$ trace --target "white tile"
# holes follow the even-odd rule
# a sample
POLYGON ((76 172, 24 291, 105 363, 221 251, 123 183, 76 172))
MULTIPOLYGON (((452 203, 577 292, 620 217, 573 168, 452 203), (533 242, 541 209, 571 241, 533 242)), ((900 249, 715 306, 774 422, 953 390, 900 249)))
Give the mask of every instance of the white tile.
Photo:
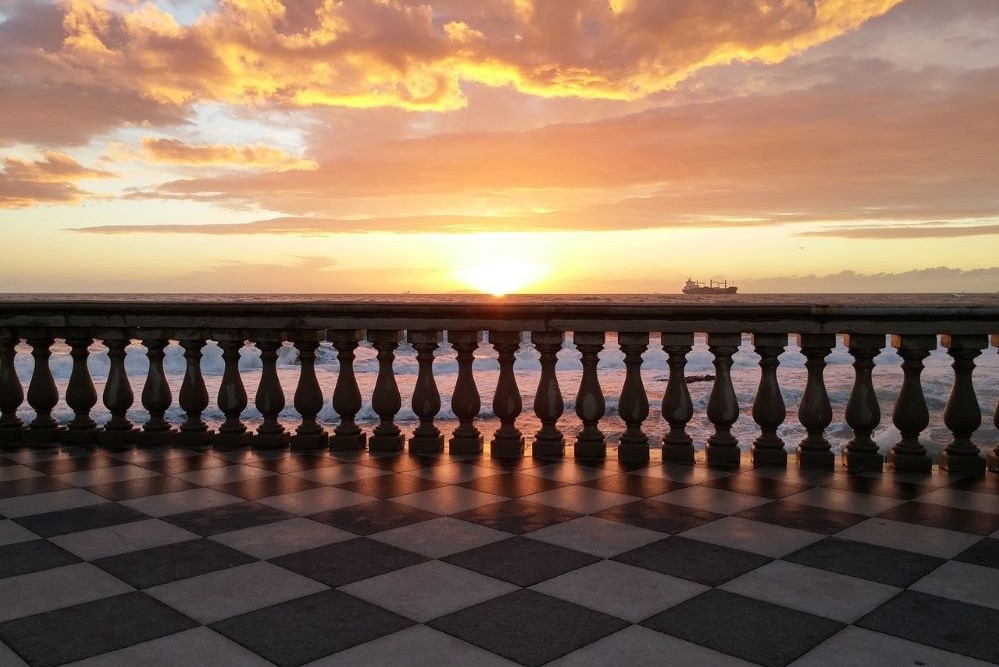
POLYGON ((39 536, 11 520, 0 520, 0 546, 23 542, 32 540, 39 539, 39 536))
POLYGON ((663 533, 618 522, 590 516, 585 516, 530 532, 525 537, 572 549, 604 558, 608 558, 666 537, 663 533))
POLYGON ((0 607, 0 622, 129 592, 136 589, 89 563, 79 563, 53 569, 0 579, 0 599, 3 603, 0 607))
POLYGON ((201 456, 206 452, 183 449, 177 449, 169 447, 144 447, 142 448, 107 453, 110 457, 131 463, 138 464, 180 458, 188 458, 194 456, 201 456))
POLYGON ((533 590, 633 622, 637 622, 709 590, 709 587, 682 579, 613 561, 602 561, 564 574, 529 587, 533 590))
POLYGON ((517 586, 446 563, 435 560, 342 586, 339 590, 395 612, 419 622, 423 622, 500 596, 518 590, 517 586))
POLYGON ((320 487, 297 492, 263 498, 256 501, 260 503, 291 513, 301 515, 307 515, 372 501, 371 497, 344 489, 333 487, 320 487))
POLYGON ((226 618, 326 590, 327 586, 274 565, 264 562, 257 562, 145 589, 146 593, 205 625, 226 618))
POLYGON ((560 508, 585 514, 596 512, 601 510, 636 501, 641 499, 631 496, 582 486, 570 485, 525 496, 519 500, 560 508))
POLYGON ((656 496, 652 499, 665 503, 679 505, 701 509, 721 514, 731 514, 772 502, 772 499, 701 486, 692 486, 656 496))
POLYGON ((837 533, 836 537, 944 558, 952 558, 980 540, 980 536, 960 532, 879 518, 871 518, 837 533))
POLYGON ((357 537, 354 534, 304 518, 296 518, 214 535, 210 539, 261 559, 267 559, 357 537))
POLYGON ((973 492, 950 488, 941 488, 914 499, 920 502, 930 503, 986 513, 999 513, 999 496, 990 494, 973 492))
POLYGON ((526 474, 574 484, 589 481, 610 475, 619 474, 619 471, 608 467, 598 467, 581 465, 571 461, 566 461, 533 468, 527 468, 519 471, 526 474))
POLYGON ((148 519, 56 536, 48 539, 62 548, 86 560, 91 560, 194 539, 200 536, 158 519, 148 519))
POLYGON ((154 517, 158 517, 221 506, 245 501, 242 498, 206 488, 198 488, 181 491, 121 501, 118 503, 154 517))
POLYGON ((127 464, 56 474, 51 476, 79 487, 83 487, 155 476, 160 476, 158 472, 137 466, 127 464))
POLYGON ((12 649, 10 649, 7 645, 0 641, 0 664, 4 667, 29 667, 12 649))
POLYGON ((362 465, 345 464, 335 466, 305 470, 289 473, 287 474, 323 484, 336 484, 354 481, 367 478, 393 474, 389 471, 362 465))
POLYGON ((719 588, 731 592, 846 623, 850 623, 878 607, 902 590, 896 587, 783 561, 774 561, 723 584, 719 588))
POLYGON ((19 451, 6 452, 4 456, 9 459, 23 463, 28 464, 39 461, 49 461, 62 458, 76 458, 93 455, 92 451, 84 448, 76 447, 67 447, 65 448, 55 447, 50 448, 34 449, 27 449, 19 451))
POLYGON ((905 500, 827 488, 819 487, 786 497, 786 501, 869 516, 877 515, 905 502, 905 500))
POLYGON ((411 471, 409 474, 436 481, 452 484, 458 484, 471 481, 479 478, 496 475, 498 471, 470 464, 451 463, 439 466, 430 466, 411 471))
POLYGON ((188 667, 194 665, 217 667, 272 667, 273 664, 229 639, 206 627, 201 627, 170 635, 72 663, 65 667, 134 667, 138 665, 145 667, 188 667))
POLYGON ((175 476, 190 482, 204 486, 218 485, 243 480, 275 475, 274 472, 250 466, 240 465, 225 466, 192 471, 176 474, 175 476))
POLYGON ((403 665, 408 667, 516 667, 517 664, 454 637, 421 625, 417 625, 323 658, 309 664, 304 667, 371 667, 403 665))
POLYGON ((698 484, 720 478, 731 476, 733 472, 709 468, 703 465, 689 466, 670 464, 668 465, 650 465, 630 472, 629 474, 637 474, 690 484, 698 484))
POLYGON ((999 610, 999 569, 950 560, 909 587, 913 590, 999 610))
POLYGON ((439 558, 511 537, 510 533, 449 517, 442 517, 369 535, 369 538, 433 558, 439 558))
POLYGON ((892 636, 852 626, 849 626, 792 663, 789 667, 855 667, 860 664, 881 667, 913 667, 919 665, 931 667, 984 667, 991 664, 892 636))
POLYGON ((13 497, 0 500, 0 514, 10 518, 14 518, 99 504, 109 502, 107 499, 82 489, 68 489, 64 490, 13 497))
POLYGON ((754 664, 641 626, 631 626, 548 663, 546 667, 662 667, 669 665, 688 667, 754 667, 754 664))
POLYGON ((823 539, 824 535, 809 532, 741 518, 729 516, 680 533, 684 537, 777 558, 808 545, 823 539))
POLYGON ((0 467, 0 482, 5 481, 10 481, 34 477, 44 476, 41 472, 23 465, 9 465, 0 467))
POLYGON ((504 497, 456 486, 445 486, 392 498, 393 502, 404 504, 438 514, 451 514, 461 512, 481 506, 501 502, 508 499, 504 497))

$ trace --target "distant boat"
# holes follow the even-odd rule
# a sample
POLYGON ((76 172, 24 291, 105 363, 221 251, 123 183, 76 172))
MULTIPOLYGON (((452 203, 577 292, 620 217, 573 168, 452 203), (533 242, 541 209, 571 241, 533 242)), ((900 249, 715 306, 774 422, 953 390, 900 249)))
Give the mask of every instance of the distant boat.
POLYGON ((709 281, 709 285, 706 286, 699 282, 688 278, 682 290, 683 294, 735 294, 738 288, 735 286, 728 286, 726 281, 709 281))

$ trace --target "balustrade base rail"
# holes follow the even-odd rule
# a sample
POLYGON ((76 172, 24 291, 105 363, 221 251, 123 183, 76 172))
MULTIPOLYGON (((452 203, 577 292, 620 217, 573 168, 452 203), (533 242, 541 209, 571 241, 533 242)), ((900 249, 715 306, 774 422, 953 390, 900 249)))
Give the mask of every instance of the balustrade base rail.
MULTIPOLYGON (((624 428, 617 440, 617 459, 630 465, 648 462, 659 441, 648 432, 651 409, 641 370, 655 332, 668 359, 669 373, 660 412, 668 428, 660 444, 663 461, 733 468, 742 465, 787 467, 790 462, 804 468, 831 469, 837 460, 826 434, 834 413, 824 379, 827 358, 840 336, 853 361, 853 383, 843 414, 852 434, 838 459, 848 470, 881 471, 886 464, 902 472, 928 472, 934 463, 920 439, 930 420, 921 380, 924 359, 940 344, 952 359, 953 383, 942 418, 952 437, 935 462, 941 469, 960 475, 984 475, 987 468, 999 473, 999 443, 983 455, 972 439, 983 419, 972 379, 976 357, 999 340, 999 309, 990 307, 857 308, 820 306, 545 304, 280 304, 102 303, 0 303, 0 445, 38 447, 55 444, 114 447, 159 446, 352 451, 477 454, 487 445, 491 456, 558 458, 569 454, 585 460, 607 458, 606 407, 597 361, 611 331, 623 355, 624 377, 616 407, 624 428), (683 373, 697 333, 704 333, 715 371, 705 413, 713 429, 699 455, 687 430, 695 411, 683 373), (902 360, 903 380, 890 417, 901 438, 884 456, 872 435, 881 423, 881 409, 871 374, 888 336, 902 360), (749 333, 761 374, 750 412, 759 432, 745 457, 732 430, 742 411, 732 380, 732 360, 749 333), (776 371, 793 334, 806 360, 807 378, 796 414, 807 435, 798 443, 786 443, 779 434, 788 414, 776 371), (541 426, 526 436, 517 423, 525 408, 513 365, 526 331, 541 360, 532 410, 541 426), (489 438, 480 430, 482 405, 474 370, 475 353, 485 336, 497 355, 498 374, 491 407, 498 426, 489 438), (583 367, 573 406, 580 426, 572 439, 559 424, 566 407, 556 368, 569 331, 583 367), (448 439, 437 423, 442 403, 433 368, 434 353, 445 338, 456 352, 457 376, 449 403, 458 423, 448 439), (396 422, 403 403, 393 363, 404 340, 415 349, 418 371, 410 403, 419 424, 407 435, 396 422), (336 351, 338 370, 330 401, 340 421, 329 431, 318 419, 325 400, 316 372, 316 352, 327 341, 336 351), (148 370, 139 399, 149 418, 137 425, 128 418, 136 398, 124 365, 127 345, 137 339, 148 349, 148 370), (253 403, 263 421, 253 432, 242 419, 249 402, 239 365, 239 351, 248 340, 259 349, 261 366, 253 403), (302 421, 292 429, 280 420, 287 401, 278 372, 278 358, 287 340, 298 350, 299 371, 292 403, 302 421), (201 368, 206 341, 217 341, 225 367, 214 404, 226 420, 214 429, 203 418, 212 401, 201 368), (57 338, 69 347, 73 366, 63 396, 74 417, 63 425, 52 416, 61 397, 49 364, 57 338), (105 344, 110 365, 101 400, 112 416, 100 427, 90 415, 100 399, 87 363, 94 340, 105 344), (183 348, 184 372, 176 402, 185 415, 181 424, 166 419, 175 399, 164 369, 165 348, 173 339, 183 348), (376 349, 377 376, 367 405, 354 372, 355 352, 363 340, 376 349), (29 344, 35 367, 24 388, 14 366, 17 344, 29 344), (365 404, 377 415, 377 424, 366 433, 357 422, 365 404), (17 414, 25 400, 35 415, 26 425, 17 414)), ((999 429, 999 405, 991 419, 999 429)))

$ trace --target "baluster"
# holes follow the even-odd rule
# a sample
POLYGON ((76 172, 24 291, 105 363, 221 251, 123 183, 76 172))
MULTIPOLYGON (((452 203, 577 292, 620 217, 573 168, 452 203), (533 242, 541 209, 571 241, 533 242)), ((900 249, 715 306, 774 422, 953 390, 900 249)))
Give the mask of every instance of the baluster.
POLYGON ((835 345, 836 339, 835 334, 800 334, 800 348, 806 359, 807 379, 805 388, 798 407, 798 416, 800 423, 807 429, 807 435, 800 443, 797 449, 799 467, 809 469, 832 470, 835 466, 835 456, 824 433, 832 420, 832 407, 824 382, 825 359, 835 345))
POLYGON ((142 341, 146 347, 149 364, 147 375, 141 396, 142 405, 150 414, 136 440, 140 444, 149 446, 162 445, 177 432, 165 418, 165 413, 172 403, 172 394, 163 369, 164 350, 169 341, 164 336, 142 341))
POLYGON ((89 444, 97 442, 98 428, 90 414, 98 399, 96 390, 87 365, 89 354, 89 347, 93 342, 93 338, 81 331, 69 331, 65 342, 71 347, 72 368, 66 391, 65 401, 75 414, 62 436, 62 442, 69 444, 89 444))
POLYGON ((495 433, 491 445, 491 455, 495 457, 522 457, 525 447, 525 439, 515 423, 523 408, 522 400, 513 370, 516 352, 519 348, 522 334, 518 331, 489 331, 489 340, 497 351, 500 370, 493 402, 493 410, 501 424, 495 433))
POLYGON ((692 466, 695 461, 693 440, 686 432, 686 426, 693 415, 693 407, 685 377, 686 355, 691 351, 694 341, 694 333, 675 333, 661 332, 662 345, 668 356, 669 376, 662 403, 662 415, 669 425, 669 431, 664 439, 662 451, 663 460, 692 466))
POLYGON ((778 357, 784 351, 788 341, 787 334, 754 334, 753 338, 755 350, 760 356, 761 377, 752 409, 753 419, 761 429, 761 433, 752 444, 752 459, 754 467, 768 466, 787 467, 787 454, 784 448, 784 442, 777 434, 777 430, 786 418, 786 410, 777 377, 778 357))
MULTIPOLYGON (((988 469, 995 473, 999 473, 999 443, 987 453, 987 463, 988 469)), ((999 430, 999 400, 993 413, 993 423, 996 429, 999 430)), ((991 346, 999 348, 999 334, 991 336, 991 346)))
POLYGON ((27 402, 36 412, 36 416, 22 436, 22 441, 33 444, 45 444, 54 445, 58 443, 65 428, 58 425, 51 412, 58 402, 58 391, 48 363, 52 353, 50 347, 55 340, 51 335, 43 334, 33 335, 29 334, 27 341, 32 348, 32 355, 34 359, 34 368, 27 392, 27 402))
POLYGON ((454 430, 448 445, 450 454, 477 454, 483 450, 483 436, 473 422, 481 407, 481 400, 476 386, 473 371, 474 352, 477 348, 482 335, 479 331, 448 331, 448 340, 456 351, 456 360, 459 367, 451 401, 451 407, 460 424, 454 430))
POLYGON ((355 418, 362 406, 362 399, 353 369, 354 353, 363 334, 361 330, 329 330, 328 338, 338 353, 339 371, 332 397, 332 406, 341 419, 330 439, 330 448, 337 451, 365 449, 366 436, 355 422, 355 418))
POLYGON ((577 332, 573 336, 575 346, 580 352, 583 369, 581 381, 575 400, 575 411, 583 426, 576 439, 574 449, 575 457, 582 459, 602 459, 606 457, 606 437, 598 425, 605 412, 605 401, 599 381, 597 371, 599 353, 603 348, 605 341, 605 332, 577 332))
POLYGON ((853 430, 854 436, 846 445, 843 456, 843 463, 850 471, 865 470, 881 471, 883 467, 883 457, 879 454, 877 445, 871 437, 871 432, 880 424, 880 408, 872 382, 873 359, 885 344, 884 335, 852 334, 845 337, 845 342, 854 358, 855 380, 845 411, 846 422, 853 430))
POLYGON ((393 370, 394 352, 401 338, 401 332, 388 330, 370 330, 368 334, 368 339, 376 350, 379 368, 372 394, 372 409, 381 418, 374 429, 368 443, 369 450, 388 452, 400 451, 404 448, 405 438, 393 420, 401 407, 401 398, 393 370))
POLYGON ((253 436, 251 444, 256 449, 281 449, 289 443, 290 435, 279 421, 279 416, 286 403, 285 396, 276 370, 277 350, 283 346, 281 333, 274 331, 258 331, 256 345, 261 351, 262 371, 255 399, 255 406, 263 416, 263 421, 253 436))
POLYGON ((714 425, 714 431, 707 441, 706 455, 708 466, 739 468, 741 458, 738 441, 731 433, 731 427, 739 417, 739 404, 731 379, 732 356, 737 352, 741 341, 741 333, 708 333, 709 350, 714 356, 713 364, 716 371, 716 376, 710 394, 706 412, 709 420, 714 425))
POLYGON ((112 415, 98 435, 98 441, 101 445, 111 447, 125 447, 134 444, 137 429, 127 417, 127 412, 134 403, 134 395, 125 368, 126 349, 130 342, 129 333, 116 331, 105 335, 103 340, 108 349, 110 366, 103 394, 103 402, 112 415))
POLYGON ((444 447, 444 439, 439 429, 434 423, 434 419, 441 409, 441 397, 434 378, 433 369, 434 352, 441 341, 441 331, 437 330, 427 331, 408 331, 408 339, 417 352, 418 374, 411 400, 412 409, 420 421, 409 441, 409 452, 419 454, 443 452, 444 447))
POLYGON ((631 463, 641 463, 649 460, 649 439, 641 427, 648 416, 650 408, 645 388, 641 376, 642 354, 647 349, 649 342, 649 332, 618 332, 618 340, 620 348, 625 355, 626 374, 619 403, 619 414, 626 424, 626 429, 620 438, 618 454, 619 460, 631 463))
POLYGON ((301 450, 312 450, 328 448, 330 434, 317 422, 317 416, 323 405, 323 396, 315 371, 316 352, 326 332, 312 330, 306 331, 294 332, 295 346, 299 350, 300 373, 294 397, 294 406, 303 419, 290 441, 292 449, 301 450))
POLYGON ((887 463, 897 471, 931 472, 932 462, 925 448, 919 441, 919 434, 929 425, 929 414, 920 378, 924 366, 923 361, 936 346, 936 335, 911 335, 892 335, 892 346, 896 348, 902 358, 903 382, 892 413, 892 421, 901 434, 901 440, 887 454, 887 463))
POLYGON ((0 444, 19 442, 25 429, 22 421, 17 415, 17 411, 24 399, 24 393, 20 380, 17 375, 15 365, 16 352, 15 347, 19 340, 10 330, 2 329, 0 333, 0 444))
POLYGON ((246 338, 243 332, 231 332, 213 334, 223 351, 224 370, 217 397, 217 405, 226 418, 219 428, 213 442, 216 449, 233 449, 250 445, 252 437, 240 416, 248 404, 248 397, 239 371, 240 350, 244 347, 246 338))
POLYGON ((211 444, 214 435, 202 418, 202 414, 209 404, 209 397, 201 369, 202 350, 205 344, 204 334, 197 331, 190 331, 181 336, 179 342, 184 351, 186 367, 179 394, 179 407, 185 412, 185 420, 180 426, 177 443, 186 447, 197 447, 211 444))
POLYGON ((982 422, 981 411, 972 382, 974 360, 987 345, 987 337, 978 335, 943 335, 941 341, 953 359, 954 383, 944 413, 944 423, 953 434, 953 438, 940 455, 940 468, 954 474, 980 476, 985 474, 986 463, 977 446, 970 439, 982 422))
POLYGON ((557 353, 561 349, 564 339, 564 333, 559 331, 532 331, 531 340, 540 353, 541 373, 533 407, 536 414, 542 423, 541 429, 536 433, 532 448, 533 457, 546 458, 560 457, 564 456, 565 442, 563 434, 557 429, 557 422, 564 411, 564 401, 558 382, 556 373, 557 353))

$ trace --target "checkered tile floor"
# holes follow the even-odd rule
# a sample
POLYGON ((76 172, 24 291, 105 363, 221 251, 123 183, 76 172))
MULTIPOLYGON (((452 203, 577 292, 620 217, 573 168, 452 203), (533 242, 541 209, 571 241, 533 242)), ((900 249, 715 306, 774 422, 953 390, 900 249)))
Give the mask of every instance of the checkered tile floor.
POLYGON ((846 475, 763 469, 729 472, 652 464, 629 469, 612 460, 602 464, 473 458, 188 451, 163 449, 119 452, 66 449, 0 451, 0 665, 546 665, 982 665, 999 662, 999 478, 956 479, 941 475, 846 475))

